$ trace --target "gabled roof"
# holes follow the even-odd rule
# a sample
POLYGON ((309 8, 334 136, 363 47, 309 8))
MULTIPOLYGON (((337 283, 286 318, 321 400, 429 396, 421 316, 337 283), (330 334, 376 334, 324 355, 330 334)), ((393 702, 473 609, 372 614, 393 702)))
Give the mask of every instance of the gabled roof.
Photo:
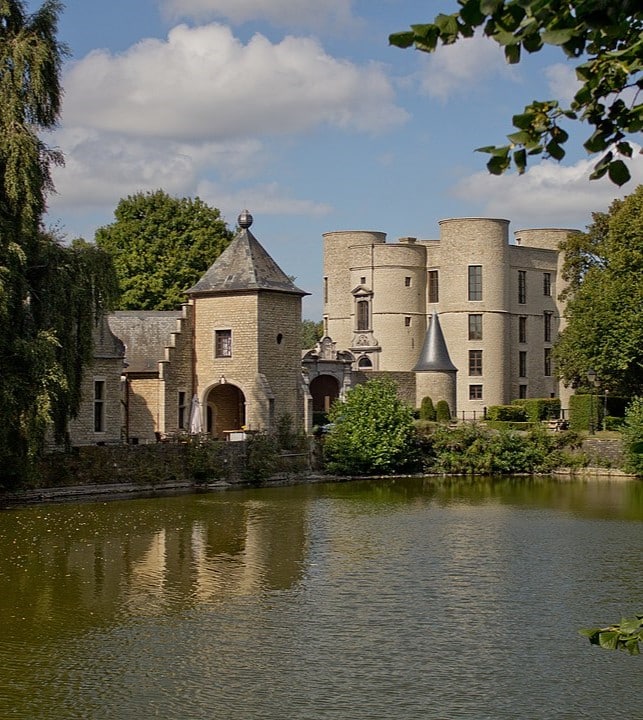
POLYGON ((416 364, 412 371, 417 372, 429 372, 433 371, 450 372, 457 372, 457 368, 453 364, 450 359, 444 336, 442 332, 437 313, 433 311, 423 346, 416 364))
POLYGON ((292 281, 279 267, 249 230, 253 217, 245 210, 238 218, 240 230, 230 244, 194 286, 187 291, 188 295, 267 290, 303 296, 309 294, 296 287, 292 281))

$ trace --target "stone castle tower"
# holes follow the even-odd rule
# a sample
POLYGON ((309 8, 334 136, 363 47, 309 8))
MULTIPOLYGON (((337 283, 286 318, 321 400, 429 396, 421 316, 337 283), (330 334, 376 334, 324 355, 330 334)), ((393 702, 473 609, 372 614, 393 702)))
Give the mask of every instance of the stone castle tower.
POLYGON ((286 414, 291 417, 295 428, 304 427, 304 389, 301 370, 300 334, 302 297, 307 294, 295 286, 269 255, 249 230, 254 218, 245 210, 238 218, 240 230, 231 243, 202 277, 187 293, 192 306, 193 334, 193 389, 202 409, 203 429, 217 437, 223 437, 225 432, 244 427, 260 430, 273 428, 277 418, 286 414))
POLYGON ((344 231, 324 233, 323 301, 324 331, 339 349, 348 351, 355 357, 354 371, 396 373, 407 385, 406 400, 418 403, 438 378, 434 369, 421 368, 432 317, 437 318, 446 355, 454 370, 440 376, 438 395, 448 395, 453 382, 457 398, 449 407, 460 416, 469 419, 482 416, 486 407, 528 397, 560 397, 564 408, 569 393, 555 378, 551 348, 564 324, 564 307, 559 297, 564 285, 561 273, 563 258, 557 247, 571 230, 554 228, 516 231, 514 243, 509 243, 508 220, 489 218, 457 218, 440 221, 440 239, 427 241, 405 236, 396 243, 387 242, 385 233, 373 231, 344 231), (412 392, 411 374, 417 388, 412 392), (400 374, 409 374, 408 383, 400 374))

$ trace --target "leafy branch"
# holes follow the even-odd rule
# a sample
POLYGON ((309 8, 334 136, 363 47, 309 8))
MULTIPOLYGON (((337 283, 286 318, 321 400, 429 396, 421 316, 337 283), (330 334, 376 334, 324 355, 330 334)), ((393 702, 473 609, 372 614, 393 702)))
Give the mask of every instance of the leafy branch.
POLYGON ((621 623, 602 628, 583 629, 578 632, 588 638, 591 644, 598 645, 603 648, 613 650, 622 650, 631 655, 640 655, 640 650, 639 643, 643 641, 643 615, 638 615, 633 617, 621 619, 621 623))
POLYGON ((432 23, 412 25, 410 30, 389 35, 389 44, 401 48, 413 47, 424 52, 434 53, 440 43, 446 45, 474 35, 477 28, 504 48, 505 59, 512 64, 520 62, 522 52, 537 53, 546 45, 559 47, 568 58, 585 59, 576 66, 576 74, 581 86, 568 107, 564 107, 556 100, 534 101, 525 107, 522 113, 513 116, 513 124, 517 131, 508 135, 509 145, 483 147, 476 149, 491 156, 487 164, 490 173, 500 175, 514 164, 519 173, 525 173, 529 156, 541 155, 560 161, 565 157, 565 144, 570 136, 559 124, 565 120, 587 123, 592 131, 583 144, 588 153, 603 153, 589 178, 597 179, 606 175, 619 187, 631 178, 625 159, 633 157, 633 147, 628 138, 643 130, 643 105, 638 98, 643 86, 643 13, 637 0, 621 0, 608 3, 601 0, 554 0, 458 0, 459 13, 437 15, 432 23))

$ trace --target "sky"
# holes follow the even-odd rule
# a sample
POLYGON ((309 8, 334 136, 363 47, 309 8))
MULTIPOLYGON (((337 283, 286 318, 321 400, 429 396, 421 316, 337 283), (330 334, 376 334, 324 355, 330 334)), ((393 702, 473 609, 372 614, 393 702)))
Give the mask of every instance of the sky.
MULTIPOLYGON (((53 170, 56 193, 50 197, 46 221, 68 238, 93 239, 96 228, 112 223, 119 200, 135 193, 161 189, 176 197, 197 197, 217 208, 232 229, 246 207, 254 217, 252 232, 287 274, 311 296, 304 299, 303 317, 318 320, 322 313, 322 233, 341 230, 384 231, 391 243, 406 235, 428 240, 439 236, 438 220, 451 217, 493 217, 511 220, 510 233, 523 228, 554 227, 586 229, 593 211, 606 211, 613 198, 627 196, 643 179, 643 155, 630 162, 633 180, 621 189, 606 180, 588 181, 594 161, 581 147, 589 129, 569 123, 568 154, 562 163, 537 158, 524 175, 490 176, 485 169, 486 155, 474 152, 476 147, 505 144, 512 117, 533 99, 571 99, 577 86, 572 64, 555 49, 529 56, 519 65, 507 65, 497 44, 479 36, 429 54, 389 46, 388 34, 457 10, 456 0, 425 2, 418 0, 66 0, 58 35, 71 49, 63 70, 64 103, 60 125, 45 141, 63 151, 66 166, 53 170)), ((26 4, 32 11, 40 5, 37 1, 26 4)))

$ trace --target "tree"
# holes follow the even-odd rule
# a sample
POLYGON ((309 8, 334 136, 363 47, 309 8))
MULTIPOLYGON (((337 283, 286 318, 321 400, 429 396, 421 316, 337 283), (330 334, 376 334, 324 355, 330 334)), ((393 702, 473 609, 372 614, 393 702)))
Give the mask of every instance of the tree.
POLYGON ((624 451, 625 461, 624 469, 640 477, 643 477, 643 397, 635 397, 627 408, 625 416, 625 422, 622 428, 623 447, 624 451))
POLYGON ((413 465, 416 460, 415 432, 412 409, 398 397, 396 385, 390 380, 374 379, 350 389, 345 400, 334 403, 329 412, 331 429, 325 439, 324 452, 327 470, 351 475, 368 474, 390 474, 413 465))
POLYGON ((60 112, 61 98, 60 71, 67 48, 56 40, 58 17, 63 5, 55 0, 47 0, 38 11, 29 16, 20 0, 0 1, 0 485, 13 487, 29 476, 53 421, 56 435, 63 435, 67 420, 78 409, 82 369, 91 356, 91 327, 103 303, 108 301, 114 291, 109 261, 100 253, 81 244, 69 249, 41 226, 48 192, 52 189, 50 165, 63 162, 60 154, 43 143, 37 133, 55 128, 60 112))
POLYGON ((567 298, 566 314, 567 324, 553 349, 558 374, 568 384, 581 387, 586 381, 586 373, 591 367, 596 371, 602 391, 627 396, 643 394, 643 324, 640 317, 643 304, 643 186, 639 186, 630 196, 612 203, 607 213, 593 213, 593 222, 586 233, 574 233, 560 246, 565 254, 563 276, 569 284, 563 296, 567 298))
POLYGON ((643 129, 643 104, 638 103, 638 93, 643 87, 643 14, 639 0, 566 0, 545 1, 541 0, 457 0, 461 10, 450 15, 438 14, 432 23, 412 25, 410 30, 389 35, 389 43, 402 48, 413 46, 422 51, 435 52, 439 41, 444 45, 473 36, 477 28, 504 48, 505 58, 510 63, 519 63, 522 50, 534 54, 547 45, 560 48, 566 56, 576 61, 576 74, 581 86, 568 108, 556 100, 534 101, 512 119, 516 131, 508 136, 510 143, 501 147, 487 146, 477 150, 492 155, 486 166, 492 174, 503 174, 513 163, 520 174, 526 170, 528 156, 543 155, 560 161, 565 155, 564 146, 570 136, 562 126, 565 120, 587 123, 591 130, 583 146, 590 153, 604 153, 594 167, 591 179, 607 176, 620 186, 631 178, 623 157, 630 158, 634 150, 628 138, 643 129))
POLYGON ((303 319, 301 328, 302 338, 302 349, 308 349, 313 348, 318 341, 323 337, 323 321, 315 321, 307 319, 303 319))
POLYGON ((177 309, 185 299, 185 292, 198 280, 230 242, 232 234, 220 216, 220 211, 209 206, 198 198, 192 199, 171 197, 162 190, 145 193, 141 192, 120 201, 115 211, 115 222, 97 230, 95 238, 98 247, 112 255, 121 291, 119 309, 159 310, 177 309))

